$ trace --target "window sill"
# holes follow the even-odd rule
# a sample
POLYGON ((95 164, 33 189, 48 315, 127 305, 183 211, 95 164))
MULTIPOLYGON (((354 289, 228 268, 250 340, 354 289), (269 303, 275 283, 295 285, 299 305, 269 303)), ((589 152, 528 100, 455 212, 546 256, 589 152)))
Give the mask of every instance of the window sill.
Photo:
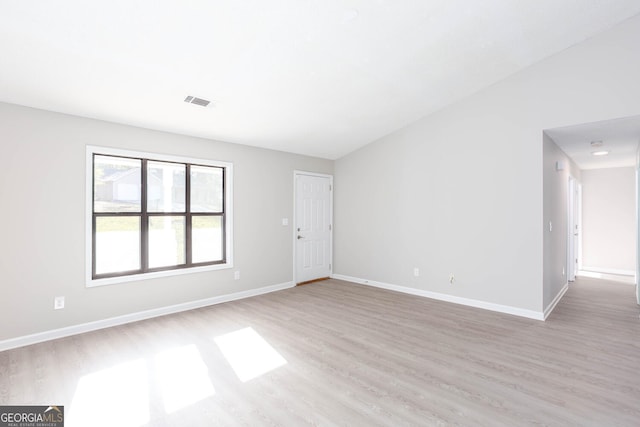
POLYGON ((233 264, 229 262, 224 264, 219 264, 181 269, 160 271, 122 276, 97 279, 87 278, 86 286, 87 288, 103 286, 121 283, 125 283, 150 279, 174 276, 227 269, 233 268, 233 264))

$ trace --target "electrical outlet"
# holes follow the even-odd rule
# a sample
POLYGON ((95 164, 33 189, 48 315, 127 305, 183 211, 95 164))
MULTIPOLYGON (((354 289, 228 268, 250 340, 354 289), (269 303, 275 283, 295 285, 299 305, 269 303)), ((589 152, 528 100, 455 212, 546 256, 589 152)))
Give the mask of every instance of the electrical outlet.
POLYGON ((239 280, 240 278, 240 271, 235 271, 234 274, 234 280, 239 280))
POLYGON ((54 298, 54 308, 55 310, 62 309, 65 307, 65 297, 63 296, 59 296, 54 298))
POLYGON ((420 274, 419 269, 420 268, 415 267, 417 268, 414 268, 413 273, 415 277, 419 277, 420 274))
POLYGON ((287 218, 282 218, 282 226, 288 226, 289 224, 289 219, 287 218))
POLYGON ((455 277, 453 273, 452 272, 449 276, 449 283, 452 284, 454 283, 455 279, 455 277))

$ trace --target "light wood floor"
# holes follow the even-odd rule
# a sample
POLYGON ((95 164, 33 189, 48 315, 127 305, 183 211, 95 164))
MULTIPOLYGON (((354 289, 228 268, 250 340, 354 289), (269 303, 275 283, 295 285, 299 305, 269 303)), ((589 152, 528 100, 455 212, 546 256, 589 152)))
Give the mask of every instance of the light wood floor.
POLYGON ((257 297, 116 327, 0 353, 0 404, 64 404, 68 426, 155 426, 244 425, 295 426, 312 425, 397 426, 410 425, 517 426, 521 425, 640 426, 640 319, 633 286, 583 278, 573 284, 546 323, 332 280, 257 297), (254 364, 267 361, 280 366, 254 378, 241 382, 215 339, 238 330, 240 341, 253 340, 272 350, 246 348, 234 357, 254 364))

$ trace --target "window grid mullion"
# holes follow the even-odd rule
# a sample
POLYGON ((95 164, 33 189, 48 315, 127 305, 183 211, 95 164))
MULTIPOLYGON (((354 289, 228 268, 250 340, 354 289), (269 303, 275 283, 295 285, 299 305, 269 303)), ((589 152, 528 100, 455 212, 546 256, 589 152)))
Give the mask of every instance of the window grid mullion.
MULTIPOLYGON (((140 191, 140 212, 95 212, 95 158, 98 153, 92 153, 93 162, 91 182, 92 199, 91 203, 92 219, 92 260, 91 265, 93 278, 100 278, 114 277, 122 275, 134 274, 138 271, 142 273, 165 270, 185 268, 202 265, 224 263, 227 258, 226 247, 226 169, 222 167, 222 208, 220 212, 191 212, 191 163, 173 162, 185 165, 185 208, 183 213, 177 212, 148 212, 148 203, 149 182, 148 175, 148 161, 154 161, 151 159, 131 157, 128 158, 140 160, 141 164, 140 191), (97 218, 110 216, 123 217, 140 217, 140 269, 132 271, 101 274, 96 274, 96 250, 97 218), (184 216, 185 220, 185 263, 173 266, 149 269, 149 257, 150 217, 184 216), (193 219, 198 216, 220 217, 221 230, 222 258, 217 261, 199 263, 193 264, 193 229, 192 225, 193 219)), ((213 166, 200 165, 207 167, 217 167, 213 166)), ((126 158, 126 156, 112 156, 126 158)))
POLYGON ((149 271, 148 264, 149 266, 148 258, 149 252, 148 247, 149 247, 148 243, 149 235, 148 228, 149 224, 147 208, 147 159, 142 159, 141 178, 141 234, 140 251, 141 269, 143 273, 149 271))
POLYGON ((186 220, 185 229, 185 260, 187 265, 190 266, 192 265, 192 225, 191 202, 191 164, 186 164, 185 181, 185 222, 186 220))

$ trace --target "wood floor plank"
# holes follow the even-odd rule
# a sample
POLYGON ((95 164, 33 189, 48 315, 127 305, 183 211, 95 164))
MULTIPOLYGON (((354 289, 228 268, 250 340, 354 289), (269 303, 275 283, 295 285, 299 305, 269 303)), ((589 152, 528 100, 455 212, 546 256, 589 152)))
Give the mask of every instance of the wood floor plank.
MULTIPOLYGON (((92 389, 103 405, 121 402, 132 411, 130 423, 110 419, 108 411, 90 425, 173 426, 215 425, 226 426, 358 425, 377 426, 457 425, 640 426, 640 311, 634 300, 634 286, 581 277, 573 284, 546 323, 339 281, 329 280, 279 292, 78 335, 0 353, 0 404, 65 404, 68 426, 84 426, 83 412, 95 405, 87 391, 92 389), (242 382, 216 342, 216 337, 250 328, 286 361, 284 365, 242 382), (165 384, 166 376, 177 379, 172 389, 165 384), (174 364, 165 366, 160 361, 175 356, 174 364), (204 366, 204 374, 193 376, 197 366, 204 366), (182 402, 182 407, 166 399, 169 395, 182 402)), ((239 356, 255 363, 266 361, 269 354, 246 351, 239 356)))

